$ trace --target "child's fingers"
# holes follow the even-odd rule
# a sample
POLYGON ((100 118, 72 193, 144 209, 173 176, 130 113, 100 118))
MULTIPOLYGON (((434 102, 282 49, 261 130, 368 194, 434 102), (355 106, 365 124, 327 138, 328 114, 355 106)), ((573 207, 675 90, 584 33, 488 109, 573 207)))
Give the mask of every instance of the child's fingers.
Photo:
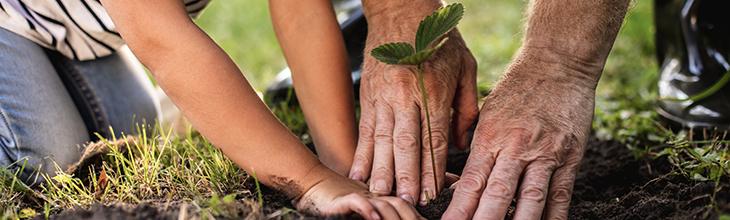
POLYGON ((420 131, 420 115, 418 107, 414 104, 409 106, 395 108, 394 145, 393 150, 394 156, 395 172, 397 195, 401 198, 415 205, 419 198, 420 186, 420 162, 421 158, 420 131))
POLYGON ((370 203, 375 207, 382 218, 383 219, 387 220, 394 219, 398 219, 402 218, 400 216, 394 207, 389 203, 385 201, 377 199, 378 198, 373 198, 369 199, 370 203))
POLYGON ((393 113, 389 105, 382 103, 376 107, 376 119, 374 152, 373 165, 370 181, 370 191, 377 195, 387 195, 391 194, 394 174, 393 147, 393 128, 394 124, 393 113))
POLYGON ((362 182, 366 182, 368 180, 372 165, 373 160, 374 146, 375 119, 374 108, 371 102, 363 100, 359 125, 359 132, 358 145, 353 160, 353 164, 350 171, 349 177, 354 180, 362 182))
POLYGON ((353 211, 361 216, 365 219, 371 220, 375 220, 382 219, 378 213, 375 207, 368 200, 368 199, 360 195, 353 193, 342 198, 347 201, 345 204, 349 210, 353 211))
POLYGON ((380 197, 376 199, 381 199, 388 202, 389 203, 395 208, 401 218, 401 219, 408 220, 416 220, 421 218, 421 217, 413 205, 408 204, 405 200, 399 198, 393 197, 380 197))

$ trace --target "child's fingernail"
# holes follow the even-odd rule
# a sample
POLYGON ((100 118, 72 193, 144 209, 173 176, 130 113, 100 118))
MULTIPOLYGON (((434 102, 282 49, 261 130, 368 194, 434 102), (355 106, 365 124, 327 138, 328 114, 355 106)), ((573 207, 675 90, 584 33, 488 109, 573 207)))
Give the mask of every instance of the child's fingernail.
POLYGON ((413 197, 408 194, 401 194, 400 197, 401 198, 409 203, 409 204, 414 205, 415 205, 415 201, 413 197))
POLYGON ((357 173, 354 173, 350 175, 350 179, 352 179, 358 181, 363 181, 362 179, 362 175, 360 173, 356 172, 357 173))
POLYGON ((376 212, 372 212, 371 214, 371 218, 375 220, 379 220, 381 219, 378 213, 376 212))

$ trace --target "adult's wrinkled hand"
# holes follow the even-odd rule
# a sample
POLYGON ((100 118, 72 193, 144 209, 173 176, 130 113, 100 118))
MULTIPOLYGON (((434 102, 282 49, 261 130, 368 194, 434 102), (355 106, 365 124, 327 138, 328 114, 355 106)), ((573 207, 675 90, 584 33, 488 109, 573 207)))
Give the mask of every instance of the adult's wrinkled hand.
POLYGON ((584 70, 578 65, 560 65, 560 59, 551 59, 559 62, 541 62, 548 59, 544 53, 537 53, 533 56, 528 52, 522 54, 508 70, 505 77, 485 100, 474 136, 470 155, 460 180, 454 185, 455 193, 443 219, 503 219, 514 198, 517 202, 514 219, 565 219, 570 203, 574 179, 584 152, 584 148, 589 134, 594 107, 594 92, 597 79, 592 71, 584 70))
POLYGON ((380 195, 390 195, 395 184, 398 196, 414 204, 418 202, 425 204, 428 200, 433 199, 444 186, 448 142, 452 139, 457 146, 467 147, 467 130, 478 115, 476 84, 476 63, 457 30, 448 34, 449 40, 425 66, 425 85, 429 95, 428 100, 431 120, 433 145, 435 158, 431 158, 428 142, 428 132, 415 73, 406 66, 386 65, 369 56, 369 52, 376 46, 386 42, 412 42, 421 16, 411 18, 414 22, 398 21, 399 27, 371 22, 366 48, 366 53, 361 82, 361 117, 359 127, 360 137, 352 168, 350 172, 350 178, 365 182, 369 181, 371 192, 380 195), (431 160, 435 160, 436 173, 433 172, 431 160), (434 183, 434 174, 438 182, 434 183))

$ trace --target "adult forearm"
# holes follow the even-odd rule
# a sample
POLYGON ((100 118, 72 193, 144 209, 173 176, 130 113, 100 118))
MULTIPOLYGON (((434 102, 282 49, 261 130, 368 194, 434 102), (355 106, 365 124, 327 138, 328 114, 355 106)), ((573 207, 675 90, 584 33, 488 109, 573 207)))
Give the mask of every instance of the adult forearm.
POLYGON ((270 0, 271 15, 276 33, 291 71, 296 93, 302 107, 320 159, 324 164, 341 174, 346 176, 351 165, 354 154, 357 137, 353 96, 353 89, 344 41, 332 7, 332 3, 328 0, 306 1, 270 0))
POLYGON ((597 0, 593 1, 557 0, 533 0, 530 5, 526 31, 522 50, 523 54, 527 53, 531 59, 538 59, 545 62, 563 65, 578 72, 586 74, 587 79, 597 81, 625 16, 630 0, 597 0))

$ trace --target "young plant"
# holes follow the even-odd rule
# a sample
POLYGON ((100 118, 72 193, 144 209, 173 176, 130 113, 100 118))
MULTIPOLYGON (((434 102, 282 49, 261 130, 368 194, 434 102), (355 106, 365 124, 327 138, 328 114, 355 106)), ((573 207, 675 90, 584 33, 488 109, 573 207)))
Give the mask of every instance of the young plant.
POLYGON ((443 37, 449 32, 454 29, 463 16, 464 10, 463 5, 459 3, 455 3, 439 9, 429 16, 420 22, 415 39, 415 46, 405 42, 401 42, 387 43, 379 46, 371 51, 371 55, 381 62, 393 65, 406 65, 416 76, 418 85, 421 95, 421 101, 423 109, 425 113, 428 133, 428 141, 431 158, 431 163, 434 175, 434 185, 438 188, 436 173, 430 116, 428 101, 429 96, 424 84, 424 63, 448 41, 448 37, 443 37))

